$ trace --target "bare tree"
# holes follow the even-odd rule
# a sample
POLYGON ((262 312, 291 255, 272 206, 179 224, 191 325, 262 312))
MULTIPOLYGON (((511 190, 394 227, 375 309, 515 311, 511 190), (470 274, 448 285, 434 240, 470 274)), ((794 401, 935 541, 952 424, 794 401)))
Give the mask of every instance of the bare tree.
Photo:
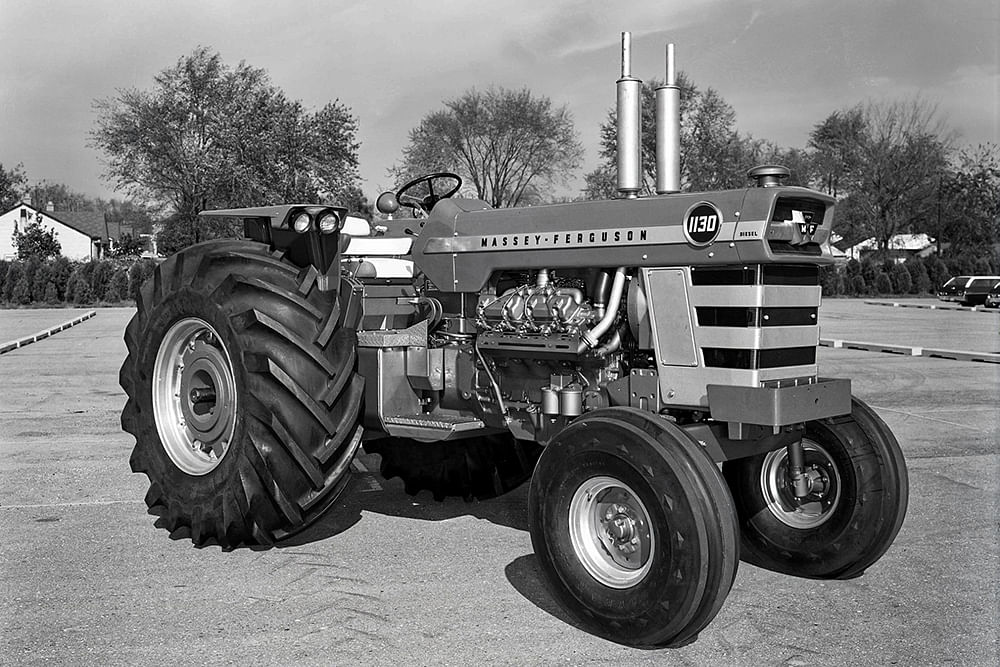
POLYGON ((856 215, 851 223, 868 236, 875 237, 881 250, 885 250, 892 237, 926 221, 934 201, 940 176, 946 170, 952 139, 937 116, 936 107, 916 97, 910 101, 866 104, 862 109, 863 129, 858 133, 854 147, 849 149, 855 160, 841 178, 856 215))
POLYGON ((563 182, 580 165, 583 151, 567 107, 554 108, 549 98, 534 96, 527 88, 517 91, 491 87, 484 91, 469 90, 459 98, 445 102, 445 108, 428 114, 411 132, 400 163, 389 172, 398 184, 424 173, 449 170, 458 173, 479 198, 496 207, 508 207, 540 202, 551 194, 550 187, 563 182))

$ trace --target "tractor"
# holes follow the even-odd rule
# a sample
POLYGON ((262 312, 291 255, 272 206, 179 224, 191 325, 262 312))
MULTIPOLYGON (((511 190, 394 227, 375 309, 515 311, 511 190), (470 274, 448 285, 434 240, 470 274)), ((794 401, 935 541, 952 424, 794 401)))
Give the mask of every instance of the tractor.
POLYGON ((584 628, 622 644, 647 647, 679 646, 694 640, 721 609, 741 560, 794 576, 822 579, 856 578, 884 554, 901 528, 909 496, 906 466, 897 439, 873 410, 851 394, 850 380, 819 376, 819 268, 832 263, 829 244, 835 199, 820 192, 782 184, 789 170, 768 164, 748 171, 748 188, 711 192, 681 192, 679 173, 679 93, 669 44, 666 83, 656 91, 656 194, 640 196, 640 80, 631 75, 629 34, 622 33, 622 77, 617 81, 618 197, 502 210, 460 194, 462 179, 449 171, 426 174, 378 198, 377 208, 389 218, 375 227, 338 206, 309 204, 218 210, 201 214, 242 219, 244 238, 198 243, 162 261, 144 287, 124 336, 128 352, 119 377, 128 397, 120 420, 136 440, 130 467, 150 478, 146 503, 162 527, 204 546, 272 545, 304 529, 328 512, 350 481, 352 460, 360 449, 379 455, 382 476, 401 478, 407 492, 483 501, 529 482, 528 525, 533 549, 552 595, 584 628))

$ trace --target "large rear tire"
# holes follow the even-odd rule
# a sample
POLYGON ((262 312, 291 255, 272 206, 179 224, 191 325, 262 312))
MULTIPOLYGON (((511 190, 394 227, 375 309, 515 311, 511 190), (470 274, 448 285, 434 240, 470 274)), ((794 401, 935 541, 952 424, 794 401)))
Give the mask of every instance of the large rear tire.
POLYGON ((380 474, 387 479, 398 477, 403 481, 405 491, 412 496, 427 489, 438 502, 448 497, 460 497, 468 501, 494 498, 517 488, 529 479, 542 449, 536 442, 517 440, 506 433, 453 441, 427 443, 405 438, 395 438, 372 441, 364 445, 366 451, 381 455, 380 474))
POLYGON ((133 472, 145 472, 151 483, 146 499, 150 512, 161 517, 156 523, 178 537, 189 535, 197 546, 214 541, 227 549, 243 544, 269 544, 295 533, 319 518, 334 502, 349 480, 349 466, 361 439, 358 417, 364 382, 355 371, 357 310, 349 288, 335 293, 319 291, 315 269, 299 269, 263 245, 247 241, 214 241, 193 246, 162 262, 141 291, 137 311, 124 332, 128 355, 120 371, 120 382, 129 397, 122 414, 122 427, 137 439, 130 461, 133 472))
POLYGON ((807 423, 803 441, 804 458, 812 489, 806 498, 796 498, 788 483, 786 449, 724 463, 724 473, 732 491, 739 515, 743 558, 749 563, 778 572, 808 578, 848 579, 859 576, 888 550, 904 521, 908 499, 908 474, 901 449, 887 425, 863 402, 855 398, 851 415, 807 423))
POLYGON ((615 408, 590 412, 557 435, 542 453, 532 480, 529 501, 529 526, 533 546, 551 591, 565 609, 594 633, 627 645, 652 647, 685 645, 717 615, 734 581, 739 559, 735 512, 730 495, 717 467, 697 442, 675 425, 640 410, 615 408))

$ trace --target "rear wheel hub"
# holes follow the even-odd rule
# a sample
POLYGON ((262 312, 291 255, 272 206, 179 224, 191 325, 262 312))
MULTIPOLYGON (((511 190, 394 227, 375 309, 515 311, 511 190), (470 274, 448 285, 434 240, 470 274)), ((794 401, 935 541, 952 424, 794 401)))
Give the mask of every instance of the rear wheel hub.
POLYGON ((153 403, 156 427, 165 451, 178 468, 191 475, 204 475, 216 469, 228 450, 235 428, 237 409, 235 378, 231 358, 217 331, 205 321, 198 318, 186 318, 174 323, 166 333, 158 349, 154 366, 153 403))

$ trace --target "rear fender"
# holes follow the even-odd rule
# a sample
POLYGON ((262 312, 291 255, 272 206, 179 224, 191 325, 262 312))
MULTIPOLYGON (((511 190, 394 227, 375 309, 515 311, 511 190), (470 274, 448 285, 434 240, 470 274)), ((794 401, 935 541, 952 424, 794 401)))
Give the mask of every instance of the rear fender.
POLYGON ((342 239, 347 240, 340 232, 347 216, 347 209, 342 207, 308 204, 287 204, 275 206, 227 209, 200 212, 201 217, 236 218, 242 221, 246 238, 266 244, 274 250, 283 250, 290 261, 301 267, 313 266, 319 274, 318 282, 321 290, 336 290, 338 283, 342 239), (328 233, 322 233, 318 228, 317 221, 328 212, 334 214, 338 220, 336 229, 328 233), (309 230, 298 233, 292 226, 293 220, 302 213, 310 216, 311 224, 309 230))

